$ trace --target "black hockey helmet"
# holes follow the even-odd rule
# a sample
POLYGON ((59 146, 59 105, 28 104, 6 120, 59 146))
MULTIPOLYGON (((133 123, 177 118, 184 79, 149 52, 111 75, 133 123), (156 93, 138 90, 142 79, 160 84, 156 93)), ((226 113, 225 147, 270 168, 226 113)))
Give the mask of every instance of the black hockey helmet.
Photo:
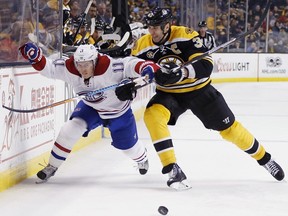
POLYGON ((198 23, 198 27, 201 27, 199 28, 203 27, 207 27, 207 25, 206 21, 201 21, 198 23))
POLYGON ((146 26, 161 26, 166 24, 167 23, 172 21, 172 13, 170 9, 166 8, 160 8, 158 7, 156 8, 148 13, 149 14, 146 14, 144 19, 146 24, 146 26))
POLYGON ((95 30, 100 31, 104 31, 105 27, 106 24, 101 20, 96 20, 95 25, 95 30))
POLYGON ((88 25, 87 21, 85 20, 87 19, 81 20, 83 19, 79 16, 79 17, 72 19, 73 26, 76 28, 78 28, 81 23, 81 27, 87 27, 88 25), (82 21, 82 24, 81 22, 82 21))
POLYGON ((106 24, 104 28, 104 34, 112 34, 114 32, 114 28, 108 24, 106 24))

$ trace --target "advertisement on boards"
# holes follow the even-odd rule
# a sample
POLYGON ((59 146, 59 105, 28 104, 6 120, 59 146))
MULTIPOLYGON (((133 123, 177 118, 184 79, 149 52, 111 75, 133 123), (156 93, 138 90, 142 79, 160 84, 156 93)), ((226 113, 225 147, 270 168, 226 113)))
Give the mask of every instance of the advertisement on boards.
MULTIPOLYGON (((55 117, 55 108, 52 108, 30 113, 25 113, 13 112, 6 109, 2 108, 0 114, 1 123, 0 128, 1 133, 0 140, 0 171, 4 170, 8 167, 14 166, 23 161, 35 157, 51 148, 55 135, 56 125, 61 115, 58 115, 58 120, 55 117)), ((59 97, 64 97, 64 93, 60 96, 62 91, 58 88, 63 88, 53 80, 43 77, 36 71, 30 69, 15 71, 1 69, 0 78, 0 88, 2 101, 2 105, 9 107, 20 109, 33 109, 48 105, 57 101, 56 94, 59 97)))
POLYGON ((276 54, 270 53, 272 54, 259 54, 259 78, 272 78, 270 77, 279 78, 287 78, 288 76, 288 69, 287 54, 276 54))
POLYGON ((231 53, 216 53, 212 55, 214 62, 214 67, 213 72, 211 77, 214 79, 221 78, 227 78, 231 79, 236 78, 251 78, 255 79, 257 75, 257 55, 253 54, 231 53))

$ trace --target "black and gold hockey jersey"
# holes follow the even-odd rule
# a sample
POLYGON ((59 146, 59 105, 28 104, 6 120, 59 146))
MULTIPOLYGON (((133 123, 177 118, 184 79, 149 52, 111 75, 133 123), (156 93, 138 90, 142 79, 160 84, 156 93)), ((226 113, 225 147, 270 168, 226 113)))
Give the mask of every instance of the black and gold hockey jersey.
MULTIPOLYGON (((168 40, 163 44, 159 45, 154 44, 152 40, 152 35, 148 34, 140 38, 136 43, 132 51, 132 55, 133 55, 146 60, 152 60, 160 64, 160 65, 169 62, 173 62, 180 65, 192 59, 206 51, 206 49, 203 45, 201 40, 200 40, 198 32, 193 30, 193 29, 182 26, 172 26, 168 36, 168 40)), ((156 84, 157 89, 166 92, 177 93, 181 93, 193 91, 201 88, 205 86, 211 82, 210 77, 212 71, 213 65, 212 57, 208 56, 200 60, 192 65, 194 69, 196 74, 196 78, 190 78, 186 79, 181 82, 169 85, 163 86, 156 84)))

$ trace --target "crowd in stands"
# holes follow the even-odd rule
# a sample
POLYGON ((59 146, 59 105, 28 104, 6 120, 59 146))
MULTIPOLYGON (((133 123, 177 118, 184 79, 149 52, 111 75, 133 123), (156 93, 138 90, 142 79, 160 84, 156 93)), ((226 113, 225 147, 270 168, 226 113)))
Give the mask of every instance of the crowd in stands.
MULTIPOLYGON (((74 46, 84 43, 96 44, 95 46, 106 48, 113 45, 113 40, 103 42, 99 39, 101 35, 106 34, 113 33, 114 30, 111 25, 112 19, 112 6, 110 0, 94 0, 84 21, 82 22, 82 15, 88 1, 72 0, 63 0, 63 23, 60 22, 60 15, 57 0, 39 0, 39 24, 36 29, 36 1, 1 0, 0 5, 0 62, 11 61, 19 61, 19 57, 17 49, 20 45, 28 41, 35 40, 37 34, 45 52, 49 52, 55 50, 59 50, 63 44, 74 46), (60 28, 63 28, 63 42, 59 34, 60 28)), ((209 31, 214 34, 216 40, 216 44, 221 44, 252 28, 262 15, 266 2, 262 0, 248 0, 248 10, 246 8, 246 0, 206 0, 207 4, 205 6, 207 15, 206 20, 209 31), (246 20, 246 10, 248 13, 248 20, 246 20)), ((274 0, 270 9, 268 18, 257 31, 244 39, 230 46, 228 52, 269 52, 288 53, 288 0, 274 0)), ((159 0, 128 0, 128 5, 129 23, 138 22, 143 22, 144 15, 159 4, 159 0)), ((167 7, 172 10, 174 17, 173 25, 181 25, 180 20, 181 12, 180 8, 181 1, 177 0, 164 0, 161 6, 167 7)), ((196 23, 202 20, 195 20, 196 23)))
MULTIPOLYGON (((242 52, 244 51, 253 53, 258 52, 264 52, 267 44, 267 52, 274 53, 287 53, 288 49, 288 9, 288 0, 277 0, 272 3, 270 8, 268 17, 258 29, 256 32, 250 35, 238 43, 236 43, 229 47, 231 52, 242 52), (265 43, 268 38, 268 44, 265 43)), ((248 10, 246 10, 246 0, 220 0, 222 1, 217 1, 215 21, 216 25, 215 33, 215 37, 218 44, 226 42, 229 38, 233 38, 242 33, 247 31, 255 25, 259 20, 264 11, 265 7, 267 1, 259 0, 248 1, 248 10), (246 11, 248 11, 248 19, 246 23, 246 11)))
POLYGON ((36 35, 38 35, 41 42, 49 48, 54 48, 59 45, 60 40, 59 33, 58 35, 59 30, 58 26, 60 26, 59 11, 57 7, 57 2, 53 1, 49 1, 39 0, 39 9, 37 13, 36 5, 36 1, 30 1, 26 0, 22 1, 12 0, 1 0, 0 5, 0 63, 7 62, 15 62, 19 60, 18 49, 23 43, 36 40, 36 35), (36 25, 36 14, 39 13, 39 23, 40 24, 36 25))
MULTIPOLYGON (((207 3, 207 13, 206 22, 210 32, 214 34, 217 45, 224 43, 242 33, 247 31, 255 25, 259 20, 264 10, 267 1, 259 0, 248 1, 248 11, 246 8, 246 0, 209 0, 207 3), (246 22, 246 11, 248 12, 248 19, 246 22)), ((288 0, 275 0, 270 8, 268 22, 268 27, 266 19, 257 31, 241 41, 234 44, 229 47, 229 52, 265 52, 266 42, 268 37, 267 52, 274 53, 288 53, 288 0)), ((157 1, 153 1, 129 0, 130 8, 130 21, 142 21, 143 16, 141 15, 146 13, 157 5, 157 1)), ((165 1, 165 7, 171 8, 173 12, 175 20, 174 24, 178 26, 180 18, 180 10, 179 1, 165 1)), ((196 26, 188 26, 192 28, 196 26)), ((201 21, 200 19, 195 22, 201 21)))

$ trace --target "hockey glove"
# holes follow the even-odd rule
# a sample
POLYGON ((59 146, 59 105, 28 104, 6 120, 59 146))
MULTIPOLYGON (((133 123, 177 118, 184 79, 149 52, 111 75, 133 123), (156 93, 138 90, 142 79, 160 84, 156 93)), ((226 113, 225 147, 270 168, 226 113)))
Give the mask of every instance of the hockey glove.
POLYGON ((155 79, 156 83, 163 86, 164 85, 172 84, 180 82, 187 78, 187 76, 185 70, 186 69, 177 69, 179 66, 172 62, 165 64, 161 67, 163 68, 158 69, 155 74, 155 79))
POLYGON ((142 76, 146 76, 148 78, 148 82, 151 83, 153 81, 154 75, 154 70, 152 66, 147 66, 142 70, 141 75, 142 76))
POLYGON ((152 61, 142 61, 137 64, 139 67, 139 74, 147 80, 147 82, 151 83, 152 82, 154 78, 154 74, 160 67, 160 66, 152 61))
POLYGON ((134 82, 130 79, 126 79, 121 82, 122 83, 124 84, 120 84, 115 90, 115 93, 118 99, 122 101, 131 100, 132 100, 136 97, 137 91, 135 88, 136 83, 134 82))
POLYGON ((42 60, 43 55, 42 54, 42 50, 35 44, 30 42, 23 45, 19 48, 19 50, 21 54, 25 59, 29 60, 31 64, 34 64, 40 62, 41 58, 42 60))

